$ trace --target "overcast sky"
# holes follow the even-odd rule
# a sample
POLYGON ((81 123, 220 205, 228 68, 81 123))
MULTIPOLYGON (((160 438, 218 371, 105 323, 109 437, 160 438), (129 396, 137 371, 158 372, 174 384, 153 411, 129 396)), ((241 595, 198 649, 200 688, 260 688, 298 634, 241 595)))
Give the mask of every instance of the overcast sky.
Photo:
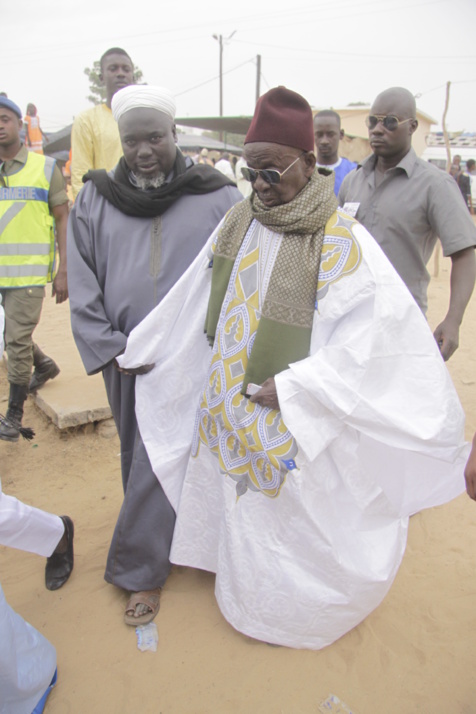
POLYGON ((136 0, 127 4, 108 0, 83 0, 74 3, 63 0, 10 2, 0 0, 2 36, 0 51, 0 88, 25 111, 27 102, 36 103, 44 130, 56 130, 71 122, 73 117, 88 106, 88 80, 82 71, 111 46, 123 46, 143 72, 145 82, 169 87, 177 98, 178 116, 207 116, 219 114, 219 44, 211 35, 234 36, 224 44, 224 115, 253 114, 256 89, 256 55, 261 54, 261 93, 280 83, 304 95, 314 108, 339 108, 356 101, 371 102, 379 92, 391 86, 404 86, 417 96, 417 106, 436 119, 441 127, 447 81, 452 81, 447 125, 450 130, 476 131, 476 0, 316 0, 312 2, 276 0, 241 0, 236 3, 214 0, 161 3, 156 0, 136 0))

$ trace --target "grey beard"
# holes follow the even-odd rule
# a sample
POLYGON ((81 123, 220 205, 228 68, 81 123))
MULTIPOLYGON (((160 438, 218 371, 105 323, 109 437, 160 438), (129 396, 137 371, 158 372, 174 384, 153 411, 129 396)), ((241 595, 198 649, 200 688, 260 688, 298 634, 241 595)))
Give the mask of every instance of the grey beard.
POLYGON ((155 177, 145 177, 135 174, 134 176, 138 189, 145 190, 158 188, 164 184, 166 177, 163 172, 159 172, 155 177))

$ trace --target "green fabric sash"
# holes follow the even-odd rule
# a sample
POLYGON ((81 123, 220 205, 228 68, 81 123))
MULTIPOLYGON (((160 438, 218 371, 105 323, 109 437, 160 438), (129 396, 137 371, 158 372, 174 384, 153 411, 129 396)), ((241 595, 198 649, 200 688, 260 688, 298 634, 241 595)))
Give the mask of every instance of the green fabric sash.
POLYGON ((265 380, 288 368, 289 364, 307 357, 309 352, 320 262, 326 224, 337 208, 337 200, 334 193, 334 176, 325 169, 316 169, 308 183, 291 202, 270 208, 266 207, 253 192, 249 199, 237 204, 229 213, 218 235, 213 262, 211 291, 206 320, 206 333, 211 345, 214 341, 219 317, 235 261, 244 238, 253 219, 275 232, 284 234, 274 265, 259 324, 245 374, 242 391, 244 395, 248 382, 262 384, 265 380))

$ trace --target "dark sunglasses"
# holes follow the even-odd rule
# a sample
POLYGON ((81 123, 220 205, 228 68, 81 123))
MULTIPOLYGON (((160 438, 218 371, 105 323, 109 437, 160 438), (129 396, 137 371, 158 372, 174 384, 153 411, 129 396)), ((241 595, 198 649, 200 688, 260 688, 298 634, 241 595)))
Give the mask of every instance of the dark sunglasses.
POLYGON ((283 175, 297 163, 297 162, 305 152, 304 152, 294 160, 283 172, 273 169, 255 169, 247 167, 242 167, 241 169, 244 179, 252 183, 256 181, 259 175, 267 183, 273 185, 279 184, 283 175))
POLYGON ((389 131, 395 131, 399 126, 401 124, 415 120, 412 118, 410 118, 400 121, 397 116, 391 115, 370 115, 366 118, 365 122, 368 128, 372 130, 376 127, 379 122, 382 123, 383 127, 389 131))

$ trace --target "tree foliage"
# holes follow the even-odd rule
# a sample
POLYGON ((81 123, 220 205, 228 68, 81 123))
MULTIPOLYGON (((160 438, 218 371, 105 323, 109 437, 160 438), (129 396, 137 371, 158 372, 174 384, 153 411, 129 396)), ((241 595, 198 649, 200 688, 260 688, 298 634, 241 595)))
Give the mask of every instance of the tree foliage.
MULTIPOLYGON (((90 91, 91 93, 87 98, 92 104, 97 105, 106 101, 106 90, 99 77, 101 70, 99 60, 94 62, 93 67, 84 69, 84 73, 88 78, 90 86, 90 91)), ((134 79, 136 84, 140 84, 143 77, 142 71, 136 66, 134 66, 134 79)))

